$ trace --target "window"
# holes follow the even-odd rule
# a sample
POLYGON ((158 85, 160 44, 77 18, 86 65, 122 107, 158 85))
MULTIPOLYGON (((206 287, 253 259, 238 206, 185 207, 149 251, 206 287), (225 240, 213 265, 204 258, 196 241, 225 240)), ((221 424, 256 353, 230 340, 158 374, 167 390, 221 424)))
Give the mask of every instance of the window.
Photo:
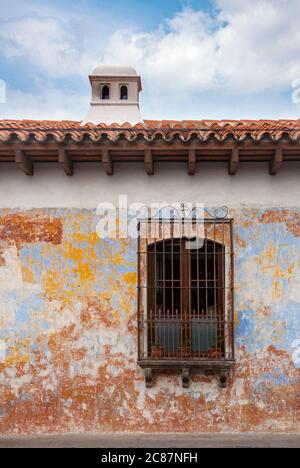
POLYGON ((128 100, 128 87, 124 85, 122 87, 121 85, 120 92, 120 99, 123 100, 128 100))
POLYGON ((140 221, 139 256, 139 362, 144 368, 159 367, 164 368, 183 367, 221 366, 234 360, 233 331, 233 279, 232 224, 231 220, 206 220, 199 223, 191 220, 187 221, 190 225, 188 229, 193 235, 186 235, 182 221, 159 220, 149 225, 149 221, 140 221))
POLYGON ((101 99, 104 100, 109 100, 110 96, 110 89, 108 85, 103 85, 101 91, 101 99))

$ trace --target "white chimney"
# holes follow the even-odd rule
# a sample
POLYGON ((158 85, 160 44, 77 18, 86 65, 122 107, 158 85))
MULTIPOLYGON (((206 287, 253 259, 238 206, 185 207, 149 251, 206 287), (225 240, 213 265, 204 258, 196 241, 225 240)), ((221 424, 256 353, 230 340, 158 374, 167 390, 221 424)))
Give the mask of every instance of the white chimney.
POLYGON ((134 68, 127 66, 98 66, 89 77, 92 90, 92 96, 89 110, 87 115, 82 124, 90 123, 97 124, 103 123, 109 125, 113 123, 120 124, 128 123, 132 125, 143 122, 140 112, 139 105, 139 94, 142 89, 141 80, 134 68))

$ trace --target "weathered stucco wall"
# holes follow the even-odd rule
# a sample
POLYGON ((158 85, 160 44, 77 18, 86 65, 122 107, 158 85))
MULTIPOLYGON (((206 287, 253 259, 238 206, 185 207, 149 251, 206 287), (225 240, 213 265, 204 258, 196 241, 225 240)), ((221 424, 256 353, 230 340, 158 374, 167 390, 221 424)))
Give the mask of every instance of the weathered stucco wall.
POLYGON ((61 168, 55 164, 39 163, 34 164, 35 176, 27 177, 11 163, 1 163, 0 180, 0 207, 21 209, 53 207, 94 209, 102 201, 117 203, 119 194, 127 194, 129 202, 153 203, 158 202, 194 202, 203 203, 207 206, 220 206, 239 207, 243 204, 250 207, 300 207, 299 163, 284 164, 276 177, 270 177, 268 164, 242 163, 235 178, 228 176, 227 164, 219 163, 210 163, 199 164, 198 173, 193 177, 188 176, 186 163, 156 163, 155 168, 155 176, 151 178, 147 175, 143 164, 115 164, 114 177, 108 177, 99 162, 75 165, 75 177, 66 177, 61 168))
POLYGON ((99 240, 95 231, 98 218, 94 210, 70 209, 0 210, 0 338, 2 345, 0 349, 0 434, 26 434, 46 432, 169 431, 300 431, 300 208, 231 208, 230 214, 234 219, 235 276, 236 366, 235 373, 228 388, 222 390, 213 376, 193 375, 191 389, 182 389, 179 375, 172 373, 157 375, 153 389, 145 389, 143 372, 137 365, 137 316, 136 295, 137 248, 135 240, 99 240))

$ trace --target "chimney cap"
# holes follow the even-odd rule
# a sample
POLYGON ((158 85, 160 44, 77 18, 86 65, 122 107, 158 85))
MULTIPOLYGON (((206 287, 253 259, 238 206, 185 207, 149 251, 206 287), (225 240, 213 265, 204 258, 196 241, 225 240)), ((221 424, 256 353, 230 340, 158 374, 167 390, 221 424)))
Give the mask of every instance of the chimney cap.
POLYGON ((137 78, 139 85, 139 91, 142 91, 141 79, 134 68, 130 66, 110 65, 100 65, 95 68, 92 73, 89 77, 90 81, 96 78, 122 78, 137 78))
POLYGON ((137 77, 138 75, 136 71, 133 67, 129 66, 118 66, 104 65, 100 65, 95 68, 92 73, 91 76, 108 76, 106 77, 116 76, 137 77))

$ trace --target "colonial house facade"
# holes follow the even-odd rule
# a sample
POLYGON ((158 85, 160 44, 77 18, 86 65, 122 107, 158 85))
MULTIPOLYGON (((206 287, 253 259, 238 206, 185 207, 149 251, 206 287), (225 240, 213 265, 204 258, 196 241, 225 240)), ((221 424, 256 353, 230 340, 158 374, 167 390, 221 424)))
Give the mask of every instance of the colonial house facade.
POLYGON ((300 160, 300 121, 285 120, 271 121, 143 121, 139 104, 141 80, 132 67, 97 67, 90 77, 92 96, 88 113, 84 121, 0 121, 0 431, 1 435, 79 432, 300 432, 300 204, 299 164, 300 160))

